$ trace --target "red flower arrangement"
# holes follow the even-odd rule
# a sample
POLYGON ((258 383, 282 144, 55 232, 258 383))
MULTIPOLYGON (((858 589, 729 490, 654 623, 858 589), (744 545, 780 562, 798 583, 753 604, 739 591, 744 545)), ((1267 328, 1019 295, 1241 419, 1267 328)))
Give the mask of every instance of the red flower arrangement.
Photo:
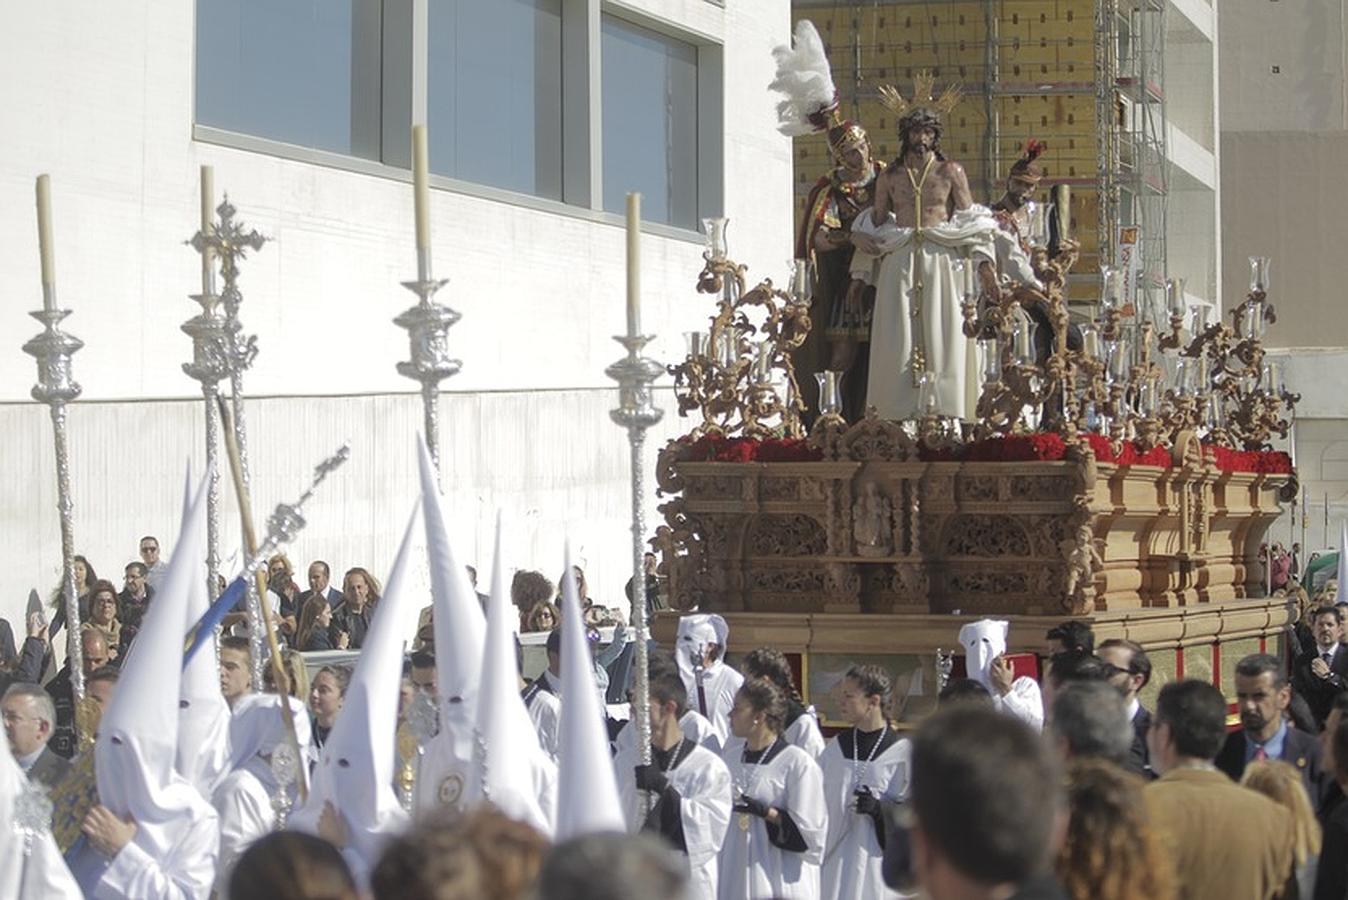
MULTIPOLYGON (((682 456, 685 461, 741 463, 754 462, 814 462, 824 458, 821 450, 808 444, 805 439, 777 438, 761 440, 740 437, 728 438, 717 435, 708 435, 693 441, 681 438, 687 449, 682 456)), ((1066 457, 1067 445, 1060 434, 1050 432, 992 438, 955 448, 921 449, 918 457, 924 462, 1011 462, 1060 461, 1066 457)), ((1283 451, 1243 451, 1205 444, 1204 452, 1220 472, 1291 474, 1291 460, 1283 451)), ((1107 436, 1089 433, 1083 437, 1098 462, 1129 466, 1137 465, 1170 468, 1173 463, 1171 450, 1158 446, 1145 451, 1132 441, 1124 441, 1117 452, 1107 436)))

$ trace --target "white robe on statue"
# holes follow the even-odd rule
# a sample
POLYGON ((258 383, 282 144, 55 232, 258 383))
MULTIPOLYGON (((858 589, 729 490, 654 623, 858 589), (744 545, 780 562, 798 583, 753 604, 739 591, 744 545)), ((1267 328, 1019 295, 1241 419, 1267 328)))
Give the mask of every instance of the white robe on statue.
MULTIPOLYGON (((854 795, 858 786, 866 786, 873 795, 890 804, 906 801, 910 787, 911 743, 902 738, 884 747, 863 740, 863 746, 875 748, 875 756, 868 763, 864 755, 859 761, 854 759, 853 733, 848 731, 829 741, 821 761, 828 814, 828 829, 821 876, 821 896, 841 900, 875 900, 900 896, 885 886, 882 873, 883 848, 872 817, 856 812, 854 795)), ((892 730, 886 737, 892 739, 892 730)))
POLYGON ((875 226, 870 208, 857 215, 853 230, 873 237, 879 245, 881 257, 872 274, 870 263, 860 261, 866 271, 854 271, 854 277, 875 282, 876 296, 871 332, 867 406, 876 406, 880 418, 894 420, 916 418, 926 411, 919 408, 919 393, 912 367, 915 348, 920 348, 925 359, 925 370, 934 374, 935 413, 965 419, 975 412, 970 406, 979 381, 963 330, 963 285, 957 285, 952 263, 961 258, 996 263, 994 239, 999 227, 988 208, 973 204, 939 225, 918 230, 898 227, 891 212, 884 223, 875 226), (915 296, 915 257, 923 290, 920 298, 915 296))
MULTIPOLYGON (((732 776, 732 793, 737 797, 742 793, 788 813, 805 844, 803 851, 787 850, 773 843, 766 819, 732 811, 730 827, 720 857, 718 900, 758 900, 762 898, 820 900, 820 870, 828 822, 821 769, 806 752, 781 740, 765 752, 759 764, 745 762, 745 741, 735 738, 727 746, 722 756, 732 776)), ((779 841, 785 838, 783 826, 772 829, 779 841)))
MULTIPOLYGON (((690 869, 689 900, 715 900, 718 887, 718 860, 731 820, 732 791, 729 771, 719 756, 685 738, 685 744, 678 750, 679 759, 666 773, 670 786, 679 796, 679 813, 685 850, 690 869)), ((636 788, 634 770, 638 763, 635 747, 630 744, 615 757, 614 766, 623 809, 633 834, 640 830, 642 824, 637 815, 638 792, 636 788)))

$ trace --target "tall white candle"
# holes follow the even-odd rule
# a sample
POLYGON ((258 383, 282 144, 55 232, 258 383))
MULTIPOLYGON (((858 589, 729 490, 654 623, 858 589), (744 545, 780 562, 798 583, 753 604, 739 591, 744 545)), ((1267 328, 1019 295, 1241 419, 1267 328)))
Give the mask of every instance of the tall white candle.
MULTIPOLYGON (((41 281, 44 286, 54 285, 54 252, 50 195, 50 175, 42 174, 36 179, 36 195, 41 271, 41 281)), ((44 291, 44 302, 49 310, 54 302, 54 297, 51 291, 44 291)))
POLYGON ((412 139, 415 213, 416 245, 418 250, 430 249, 428 163, 427 131, 424 124, 412 126, 412 139))
POLYGON ((626 308, 627 332, 629 337, 639 336, 641 332, 640 311, 640 193, 632 192, 626 195, 626 242, 627 276, 626 308))
MULTIPOLYGON (((200 230, 203 236, 209 236, 213 229, 214 186, 213 166, 203 165, 200 168, 200 230)), ((203 250, 201 259, 202 267, 202 294, 212 293, 214 250, 209 244, 203 250)))

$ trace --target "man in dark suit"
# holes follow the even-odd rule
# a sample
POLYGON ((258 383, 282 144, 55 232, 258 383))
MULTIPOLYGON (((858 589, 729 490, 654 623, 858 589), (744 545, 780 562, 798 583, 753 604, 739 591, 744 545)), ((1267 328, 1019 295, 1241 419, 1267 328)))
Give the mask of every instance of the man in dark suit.
POLYGON ((1320 807, 1328 787, 1328 780, 1322 768, 1322 750, 1318 738, 1292 728, 1284 715, 1291 698, 1290 688, 1278 658, 1264 654, 1254 654, 1243 658, 1235 666, 1235 685, 1242 730, 1228 735, 1214 762, 1217 767, 1235 781, 1239 781, 1248 763, 1255 760, 1280 759, 1296 767, 1301 774, 1313 806, 1320 807))
POLYGON ((305 603, 308 599, 316 595, 322 595, 327 599, 329 607, 335 609, 342 604, 344 597, 340 590, 332 587, 330 583, 330 569, 327 563, 323 561, 315 561, 310 564, 308 571, 308 581, 311 589, 301 594, 297 603, 298 610, 302 611, 305 603))
POLYGON ((57 755, 46 745, 54 732, 55 708, 51 698, 40 685, 22 682, 10 685, 0 700, 4 729, 15 759, 30 780, 41 784, 50 790, 66 776, 72 764, 57 755))
POLYGON ((1293 666, 1292 689, 1306 701, 1319 728, 1323 729, 1336 695, 1348 688, 1348 650, 1341 642, 1344 630, 1341 607, 1323 606, 1312 611, 1310 624, 1315 643, 1314 652, 1302 654, 1293 666))
POLYGON ((1146 778, 1156 778, 1155 774, 1151 767, 1147 739, 1153 716, 1140 702, 1138 692, 1149 683, 1152 667, 1149 658, 1142 647, 1133 641, 1118 639, 1109 639, 1099 645, 1096 655, 1117 669, 1116 673, 1110 680, 1113 685, 1123 692, 1128 714, 1134 733, 1134 737, 1127 766, 1130 770, 1146 778))

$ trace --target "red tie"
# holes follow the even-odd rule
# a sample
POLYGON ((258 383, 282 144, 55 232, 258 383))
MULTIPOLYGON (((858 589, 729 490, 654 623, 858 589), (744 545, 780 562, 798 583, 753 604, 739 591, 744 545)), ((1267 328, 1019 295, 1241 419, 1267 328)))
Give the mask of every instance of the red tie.
POLYGON ((1262 746, 1258 746, 1253 755, 1253 760, 1258 761, 1264 761, 1268 759, 1268 755, 1262 746))

